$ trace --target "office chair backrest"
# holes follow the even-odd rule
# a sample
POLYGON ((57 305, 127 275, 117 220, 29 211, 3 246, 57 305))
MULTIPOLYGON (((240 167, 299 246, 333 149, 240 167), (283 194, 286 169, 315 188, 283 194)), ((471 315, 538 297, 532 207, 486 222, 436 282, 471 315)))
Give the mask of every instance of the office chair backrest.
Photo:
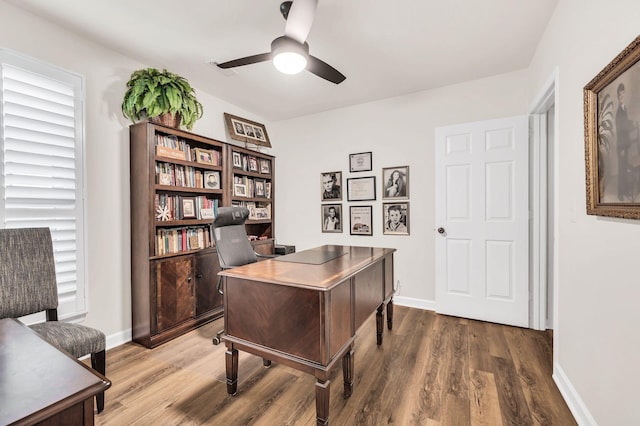
POLYGON ((249 209, 242 207, 219 207, 217 215, 213 223, 213 236, 217 251, 220 265, 222 269, 227 269, 252 263, 257 262, 257 257, 249 241, 245 228, 245 223, 249 214, 249 209))
POLYGON ((16 318, 30 314, 52 309, 57 309, 58 304, 57 287, 51 235, 48 228, 23 228, 21 229, 0 229, 0 318, 16 318))

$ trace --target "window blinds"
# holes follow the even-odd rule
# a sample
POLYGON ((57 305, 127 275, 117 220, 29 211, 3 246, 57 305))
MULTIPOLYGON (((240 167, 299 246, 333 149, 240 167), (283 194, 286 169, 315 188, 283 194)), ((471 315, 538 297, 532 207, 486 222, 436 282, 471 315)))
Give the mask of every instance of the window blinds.
POLYGON ((82 116, 82 81, 80 77, 36 62, 25 61, 26 67, 9 65, 10 59, 2 63, 1 95, 2 99, 2 203, 0 210, 4 227, 9 228, 32 227, 49 227, 52 233, 59 298, 58 314, 61 319, 72 317, 85 312, 84 283, 83 187, 82 116))

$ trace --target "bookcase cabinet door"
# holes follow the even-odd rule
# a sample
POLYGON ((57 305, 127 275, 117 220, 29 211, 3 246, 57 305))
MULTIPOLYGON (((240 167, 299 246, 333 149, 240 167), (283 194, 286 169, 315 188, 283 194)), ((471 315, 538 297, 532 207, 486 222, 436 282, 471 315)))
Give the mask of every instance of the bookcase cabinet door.
POLYGON ((163 260, 156 263, 155 273, 156 277, 156 287, 157 331, 159 332, 191 319, 194 317, 193 261, 193 256, 188 256, 163 260))
POLYGON ((220 270, 217 252, 213 251, 198 253, 195 257, 196 297, 196 317, 218 309, 222 308, 223 299, 221 294, 217 291, 216 286, 218 277, 217 274, 220 270))

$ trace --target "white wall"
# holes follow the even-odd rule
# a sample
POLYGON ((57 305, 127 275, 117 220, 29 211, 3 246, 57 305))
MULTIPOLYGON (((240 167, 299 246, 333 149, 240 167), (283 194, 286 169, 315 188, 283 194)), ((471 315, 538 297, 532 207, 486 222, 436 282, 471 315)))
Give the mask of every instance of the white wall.
POLYGON ((640 378, 640 336, 636 328, 640 321, 640 284, 637 273, 640 250, 640 221, 604 218, 586 215, 583 121, 583 87, 594 77, 639 34, 640 3, 636 0, 561 0, 549 24, 530 67, 530 93, 535 95, 557 66, 559 75, 557 97, 559 164, 559 220, 556 225, 559 233, 557 300, 558 308, 555 324, 556 352, 555 376, 573 404, 574 411, 583 424, 618 425, 640 424, 640 409, 637 402, 637 383, 640 378))
POLYGON ((523 114, 527 113, 526 72, 521 71, 437 89, 274 123, 269 130, 277 159, 275 199, 277 215, 276 236, 279 243, 294 244, 298 250, 329 243, 386 247, 393 247, 398 250, 395 256, 395 278, 400 284, 400 290, 396 297, 396 303, 432 308, 435 297, 434 270, 434 189, 434 128, 440 126, 523 114), (345 190, 342 201, 345 232, 336 234, 321 233, 320 173, 330 171, 343 171, 343 187, 348 177, 376 176, 376 202, 347 202, 345 190), (410 236, 382 235, 382 167, 410 166, 409 199, 410 207, 410 236), (348 226, 348 211, 350 205, 373 205, 373 236, 350 236, 348 226), (349 153, 373 152, 373 170, 369 172, 349 173, 349 153))
MULTIPOLYGON (((120 107, 125 90, 125 85, 132 71, 150 65, 137 62, 86 40, 12 6, 0 1, 0 46, 25 54, 84 76, 86 87, 86 162, 87 272, 88 276, 87 303, 89 311, 84 324, 100 328, 108 337, 108 347, 130 339, 131 319, 130 270, 129 147, 129 121, 123 117, 120 107)), ((223 111, 266 123, 263 119, 195 89, 204 109, 204 117, 195 124, 193 131, 220 140, 226 140, 223 111)), ((166 67, 171 70, 171 64, 159 64, 166 67)))

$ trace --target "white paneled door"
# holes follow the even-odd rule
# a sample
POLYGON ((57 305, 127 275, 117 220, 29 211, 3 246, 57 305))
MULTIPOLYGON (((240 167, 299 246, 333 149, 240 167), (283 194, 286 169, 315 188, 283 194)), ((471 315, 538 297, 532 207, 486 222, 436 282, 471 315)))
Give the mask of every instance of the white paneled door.
POLYGON ((522 116, 436 128, 436 230, 436 305, 438 313, 525 327, 529 326, 529 300, 528 187, 528 117, 522 116))

